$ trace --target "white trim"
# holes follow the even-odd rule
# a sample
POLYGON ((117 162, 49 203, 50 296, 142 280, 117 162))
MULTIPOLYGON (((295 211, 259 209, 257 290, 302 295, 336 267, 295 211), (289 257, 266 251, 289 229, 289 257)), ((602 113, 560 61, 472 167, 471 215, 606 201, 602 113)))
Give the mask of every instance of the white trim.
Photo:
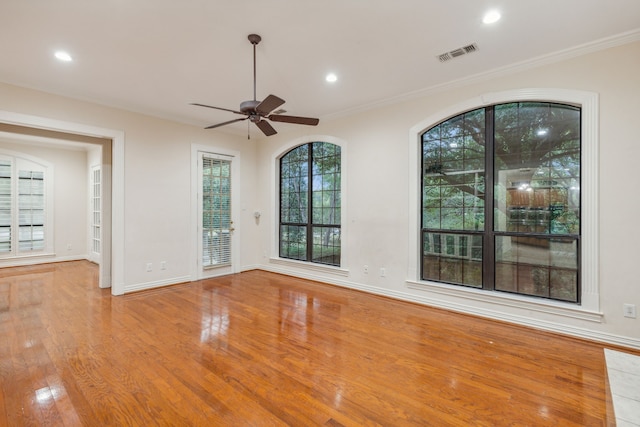
POLYGON ((349 270, 344 268, 321 264, 282 258, 270 258, 269 261, 270 264, 275 264, 285 266, 288 268, 299 269, 324 273, 339 276, 343 276, 345 277, 349 275, 349 270))
MULTIPOLYGON (((275 260, 280 260, 279 255, 279 220, 280 216, 279 209, 279 159, 285 154, 294 148, 312 142, 327 142, 341 147, 341 171, 348 170, 347 161, 347 141, 330 135, 308 135, 287 142, 283 144, 275 150, 271 157, 270 165, 271 187, 271 201, 270 212, 274 214, 271 224, 270 234, 271 244, 269 258, 271 263, 275 260)), ((348 198, 347 191, 347 174, 341 172, 341 231, 340 235, 341 241, 341 256, 340 269, 344 269, 348 268, 347 238, 348 234, 347 217, 348 198)), ((316 265, 315 263, 301 261, 298 263, 305 266, 316 265)))
POLYGON ((55 253, 48 253, 36 255, 15 257, 2 262, 2 268, 15 267, 33 265, 56 263, 71 261, 80 261, 85 260, 91 262, 86 255, 57 256, 55 253))
MULTIPOLYGON (((103 164, 103 182, 111 178, 112 197, 108 197, 112 201, 111 212, 111 221, 107 221, 107 216, 103 211, 104 227, 111 227, 110 231, 104 229, 103 239, 103 259, 100 265, 100 287, 111 287, 112 295, 120 295, 124 293, 125 233, 124 210, 125 176, 124 153, 125 136, 123 131, 97 127, 76 123, 0 110, 0 122, 33 128, 42 129, 100 138, 111 139, 112 143, 112 175, 110 168, 103 164), (110 233, 111 239, 105 238, 110 233)), ((103 200, 108 200, 104 193, 103 200)))
MULTIPOLYGON (((409 235, 407 284, 413 289, 423 290, 426 294, 422 298, 432 305, 482 315, 484 310, 458 301, 478 299, 476 289, 438 284, 419 280, 419 261, 420 245, 419 241, 420 189, 419 180, 420 172, 420 134, 432 126, 457 114, 491 104, 514 101, 550 101, 580 105, 582 109, 582 142, 581 211, 582 215, 581 268, 582 277, 581 306, 543 300, 536 301, 524 296, 511 296, 506 298, 498 293, 483 291, 482 302, 493 304, 497 308, 505 306, 525 312, 537 307, 536 311, 543 311, 548 314, 568 318, 577 318, 576 313, 581 312, 580 319, 601 322, 599 287, 599 272, 598 171, 599 129, 598 94, 590 92, 550 88, 530 88, 500 92, 489 93, 446 108, 428 117, 412 127, 409 132, 409 235)), ((492 316, 504 320, 511 317, 517 324, 520 317, 492 311, 492 316)))
POLYGON ((190 282, 191 280, 190 276, 182 276, 158 281, 140 283, 136 284, 126 285, 124 290, 126 294, 127 293, 135 292, 152 289, 173 285, 185 283, 190 282))

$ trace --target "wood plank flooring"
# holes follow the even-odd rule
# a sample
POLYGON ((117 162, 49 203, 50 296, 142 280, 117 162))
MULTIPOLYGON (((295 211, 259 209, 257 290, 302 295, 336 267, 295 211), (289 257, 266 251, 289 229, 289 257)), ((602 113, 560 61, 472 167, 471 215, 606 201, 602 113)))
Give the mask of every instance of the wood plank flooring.
POLYGON ((467 426, 588 426, 613 425, 606 389, 606 369, 602 345, 270 273, 254 271, 117 297, 97 287, 97 266, 84 261, 0 270, 0 425, 17 426, 467 426))

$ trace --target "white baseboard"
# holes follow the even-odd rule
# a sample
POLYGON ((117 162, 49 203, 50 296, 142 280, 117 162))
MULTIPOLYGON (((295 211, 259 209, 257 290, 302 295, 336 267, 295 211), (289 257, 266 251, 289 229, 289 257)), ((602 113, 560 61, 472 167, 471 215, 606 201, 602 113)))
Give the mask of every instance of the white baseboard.
POLYGON ((4 259, 0 260, 0 268, 7 267, 13 267, 33 265, 72 261, 87 260, 87 255, 61 256, 56 256, 56 254, 41 254, 43 255, 21 257, 4 259))
POLYGON ((186 276, 176 277, 157 281, 140 283, 137 284, 125 285, 124 289, 124 293, 136 292, 146 290, 183 283, 190 282, 191 280, 191 276, 186 276))
POLYGON ((329 277, 317 274, 312 271, 304 271, 281 265, 263 264, 256 268, 263 270, 316 281, 330 284, 405 301, 424 305, 501 321, 579 338, 640 350, 640 339, 612 334, 539 319, 530 316, 513 314, 491 309, 486 309, 466 304, 455 303, 439 298, 431 296, 422 296, 365 285, 337 277, 329 277))

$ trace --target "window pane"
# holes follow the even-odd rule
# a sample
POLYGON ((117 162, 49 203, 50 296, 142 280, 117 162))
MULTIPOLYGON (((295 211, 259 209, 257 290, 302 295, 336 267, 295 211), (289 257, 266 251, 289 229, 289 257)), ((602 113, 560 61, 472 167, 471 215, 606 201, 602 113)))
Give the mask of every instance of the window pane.
POLYGON ((300 226, 282 225, 280 229, 280 256, 284 258, 288 258, 300 260, 306 260, 306 249, 307 245, 306 230, 306 226, 300 226))
POLYGON ((423 248, 422 279, 439 281, 476 287, 482 287, 482 239, 481 235, 447 234, 423 232, 423 248))
POLYGON ((537 296, 574 302, 578 301, 578 248, 577 239, 539 238, 530 237, 498 236, 496 240, 496 272, 495 289, 497 290, 537 296))
POLYGON ((298 147, 291 151, 281 159, 281 183, 280 187, 281 203, 281 222, 302 224, 307 222, 308 218, 308 147, 306 144, 298 147))
POLYGON ((423 134, 422 158, 423 182, 423 228, 437 228, 445 230, 482 230, 484 226, 484 154, 485 134, 484 109, 479 109, 457 116, 442 123, 423 134))
POLYGON ((336 225, 340 223, 339 211, 337 209, 340 196, 340 183, 339 179, 340 161, 340 147, 333 144, 321 142, 312 143, 312 167, 313 171, 312 194, 312 202, 313 210, 312 221, 314 225, 336 225))
POLYGON ((495 194, 495 230, 528 233, 561 234, 580 234, 580 117, 578 107, 545 103, 514 103, 495 106, 495 157, 496 171, 495 194))
POLYGON ((6 253, 11 251, 11 228, 8 226, 0 226, 0 253, 6 253))
POLYGON ((332 227, 313 227, 313 237, 312 260, 318 263, 333 265, 340 265, 340 250, 341 246, 340 233, 340 228, 332 227))
POLYGON ((202 162, 203 171, 202 180, 202 243, 203 252, 202 257, 203 267, 208 268, 226 266, 231 264, 231 189, 230 162, 226 160, 207 157, 203 157, 202 162))

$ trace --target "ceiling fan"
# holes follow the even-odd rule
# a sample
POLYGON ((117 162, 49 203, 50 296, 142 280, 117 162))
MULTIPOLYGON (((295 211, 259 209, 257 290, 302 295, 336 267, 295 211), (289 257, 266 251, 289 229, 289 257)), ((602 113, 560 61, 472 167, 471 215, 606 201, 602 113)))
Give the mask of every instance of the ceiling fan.
POLYGON ((261 37, 256 34, 249 34, 248 39, 253 46, 253 77, 254 95, 253 100, 244 101, 240 105, 239 111, 235 110, 197 103, 192 103, 192 105, 226 111, 245 116, 245 117, 232 120, 212 125, 204 129, 212 129, 240 121, 249 120, 254 123, 267 137, 277 133, 268 121, 281 122, 314 126, 319 123, 319 119, 278 114, 275 110, 286 102, 283 99, 271 94, 261 101, 256 101, 256 45, 261 42, 261 37))

